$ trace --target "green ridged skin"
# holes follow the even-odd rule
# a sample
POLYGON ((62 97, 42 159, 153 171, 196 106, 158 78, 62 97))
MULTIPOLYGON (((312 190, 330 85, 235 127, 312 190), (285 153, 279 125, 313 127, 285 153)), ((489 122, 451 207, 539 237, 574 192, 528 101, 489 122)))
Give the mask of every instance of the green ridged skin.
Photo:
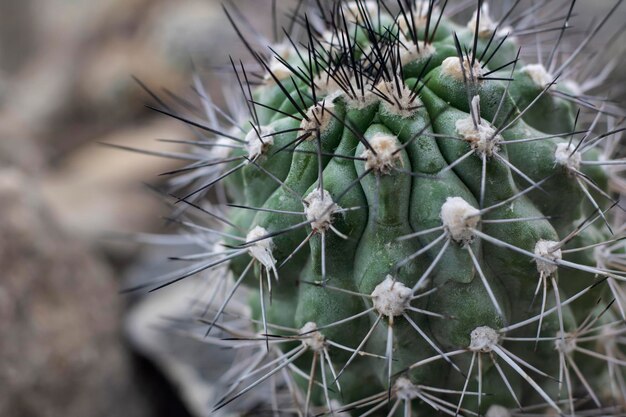
MULTIPOLYGON (((572 73, 558 68, 567 58, 558 56, 548 69, 527 60, 536 52, 507 23, 523 21, 525 4, 499 24, 484 6, 467 25, 456 23, 439 4, 429 12, 429 2, 395 2, 387 9, 369 1, 338 4, 301 22, 305 35, 300 42, 282 42, 280 57, 261 58, 262 81, 243 92, 248 110, 238 148, 231 150, 222 171, 235 170, 220 183, 229 197, 228 226, 219 244, 236 254, 227 264, 232 276, 250 289, 251 331, 274 364, 254 376, 242 376, 246 383, 216 404, 217 409, 231 402, 243 388, 269 372, 293 374, 291 408, 310 415, 343 412, 355 415, 460 415, 506 416, 523 406, 541 413, 573 415, 579 410, 619 409, 624 386, 624 349, 614 338, 625 332, 619 289, 625 273, 598 254, 617 241, 622 224, 607 224, 614 218, 616 191, 604 148, 592 144, 603 132, 596 120, 608 117, 580 104, 572 73), (594 133, 585 129, 596 122, 594 133)), ((217 322, 228 332, 227 319, 216 315, 217 322)))

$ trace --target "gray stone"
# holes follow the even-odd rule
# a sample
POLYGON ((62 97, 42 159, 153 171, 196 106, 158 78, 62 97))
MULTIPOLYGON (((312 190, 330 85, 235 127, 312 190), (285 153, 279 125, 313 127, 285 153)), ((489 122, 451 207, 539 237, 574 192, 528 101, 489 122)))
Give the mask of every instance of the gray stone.
POLYGON ((0 415, 15 417, 29 416, 96 417, 148 417, 145 401, 134 386, 129 361, 119 337, 119 318, 121 303, 113 275, 103 262, 93 255, 86 244, 74 240, 60 229, 37 194, 37 187, 17 170, 5 169, 0 171, 0 260, 2 267, 0 278, 0 415))

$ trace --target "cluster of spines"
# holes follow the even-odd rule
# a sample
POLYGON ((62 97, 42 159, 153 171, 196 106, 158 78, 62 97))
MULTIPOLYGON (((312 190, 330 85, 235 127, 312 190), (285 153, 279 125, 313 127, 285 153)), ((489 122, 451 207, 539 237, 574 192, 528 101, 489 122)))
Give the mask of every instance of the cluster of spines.
MULTIPOLYGON (((239 338, 241 333, 219 323, 229 301, 256 264, 264 276, 259 282, 262 333, 243 337, 257 341, 260 348, 277 356, 267 364, 260 361, 244 372, 216 408, 222 407, 262 382, 288 370, 309 380, 303 397, 297 384, 285 377, 294 398, 301 397, 292 412, 309 415, 315 385, 323 389, 326 413, 364 409, 364 416, 390 406, 383 414, 393 415, 401 404, 409 416, 413 398, 449 415, 476 413, 463 407, 466 396, 475 395, 479 406, 484 395, 481 382, 483 354, 488 356, 520 410, 526 410, 509 382, 510 370, 529 384, 547 406, 560 413, 575 412, 579 399, 575 398, 573 377, 578 378, 599 410, 602 403, 571 355, 575 351, 607 362, 613 391, 625 394, 621 365, 625 364, 619 345, 624 328, 622 321, 600 323, 604 313, 614 306, 624 320, 622 247, 619 236, 584 247, 563 248, 591 225, 602 221, 609 227, 606 205, 595 200, 599 197, 613 201, 611 196, 580 170, 582 164, 596 164, 619 172, 625 161, 607 158, 594 161, 583 160, 583 152, 615 142, 622 129, 613 112, 600 108, 593 97, 553 89, 558 78, 567 76, 575 58, 603 25, 599 24, 574 52, 557 67, 557 51, 572 14, 572 6, 556 28, 559 35, 544 66, 527 65, 523 70, 542 91, 517 114, 506 112, 505 100, 519 57, 498 64, 495 70, 484 70, 509 35, 526 36, 550 32, 541 21, 522 29, 503 33, 503 19, 497 23, 485 16, 481 1, 473 18, 473 45, 468 46, 453 32, 455 55, 441 62, 442 71, 466 84, 469 118, 456 120, 454 139, 470 143, 470 150, 444 169, 450 170, 475 154, 481 163, 479 200, 476 208, 461 197, 451 195, 440 209, 441 225, 397 238, 400 242, 440 232, 431 242, 397 263, 399 269, 441 244, 432 261, 411 289, 389 274, 368 294, 345 290, 326 282, 325 233, 350 238, 332 226, 335 216, 364 207, 342 207, 341 199, 357 182, 352 183, 334 200, 324 188, 322 159, 330 157, 361 161, 364 167, 356 181, 372 176, 377 180, 391 173, 424 176, 403 167, 401 155, 408 143, 382 131, 367 138, 335 108, 334 88, 353 108, 365 108, 379 101, 393 114, 406 117, 424 105, 420 99, 430 65, 428 58, 411 85, 407 84, 402 53, 410 40, 419 53, 429 54, 448 2, 435 6, 434 1, 409 4, 398 2, 397 22, 404 22, 406 37, 397 26, 381 26, 382 15, 395 15, 381 2, 355 1, 346 6, 318 7, 315 22, 308 13, 294 13, 281 53, 275 47, 269 59, 255 50, 242 34, 235 20, 243 16, 232 10, 227 14, 256 60, 256 68, 230 61, 251 123, 241 126, 241 115, 230 116, 212 103, 198 79, 195 85, 209 123, 184 118, 159 99, 159 111, 190 124, 199 139, 188 142, 201 151, 182 155, 161 154, 191 162, 186 167, 166 174, 179 175, 171 184, 186 190, 181 197, 175 187, 176 203, 210 216, 212 227, 180 218, 189 214, 178 209, 172 219, 188 229, 193 241, 218 243, 200 253, 176 259, 194 262, 191 266, 141 286, 154 290, 242 257, 248 259, 229 293, 208 322, 207 337, 214 326, 239 338), (506 317, 471 244, 476 238, 534 260, 538 275, 536 297, 541 292, 540 314, 495 328, 480 325, 467 336, 470 343, 463 349, 445 352, 407 313, 445 317, 410 303, 439 289, 428 286, 433 271, 448 249, 457 244, 468 254, 491 303, 501 317, 506 317), (513 144, 543 141, 554 137, 570 137, 569 143, 557 146, 553 161, 571 175, 593 209, 592 214, 560 241, 538 240, 533 252, 520 248, 481 231, 480 224, 536 221, 546 218, 484 219, 485 215, 542 188, 547 179, 536 181, 499 154, 501 149, 513 144), (371 307, 359 314, 322 326, 309 322, 301 329, 284 328, 268 322, 264 306, 274 279, 279 281, 280 269, 315 235, 321 236, 321 281, 304 283, 369 301, 371 307), (302 202, 302 211, 286 211, 280 214, 303 219, 284 229, 270 232, 257 224, 238 235, 218 229, 220 223, 239 228, 220 211, 227 206, 256 211, 272 210, 228 203, 222 193, 222 207, 199 202, 209 190, 222 188, 223 182, 247 166, 254 166, 258 173, 302 202), (393 323, 400 316, 431 346, 435 355, 412 364, 404 373, 443 359, 465 378, 459 391, 417 385, 401 373, 393 373, 393 323), (500 135, 524 116, 544 95, 553 95, 596 112, 589 128, 577 132, 578 113, 572 131, 505 141, 500 135), (342 407, 332 403, 329 392, 340 391, 341 375, 355 358, 365 355, 386 361, 387 391, 342 407), (291 189, 281 179, 263 167, 262 161, 279 153, 315 153, 319 164, 317 187, 305 196, 291 189), (564 401, 555 400, 530 374, 550 377, 503 346, 504 341, 519 341, 531 345, 551 341, 559 357, 558 384, 568 392, 564 401), (495 158, 528 183, 528 187, 504 200, 485 206, 487 164, 495 158), (566 331, 562 309, 602 285, 607 285, 615 302, 586 317, 573 331, 566 331), (325 328, 345 325, 372 312, 377 318, 357 346, 344 346, 323 336, 325 328), (352 157, 323 150, 322 133, 333 123, 355 134, 364 151, 352 157), (503 81, 506 87, 491 122, 483 120, 475 85, 491 80, 503 81), (601 277, 567 299, 560 292, 555 272, 562 267, 601 277), (274 256, 272 238, 309 226, 308 236, 279 263, 274 256), (267 105, 255 96, 254 85, 277 87, 287 103, 284 109, 267 105), (365 352, 366 342, 384 318, 388 326, 385 352, 365 352), (594 267, 564 260, 562 255, 593 248, 598 262, 594 267), (279 115, 294 122, 277 131, 261 122, 260 111, 279 115), (540 336, 543 319, 557 314, 557 333, 552 337, 540 336), (508 333, 537 322, 537 336, 517 339, 508 333), (330 347, 349 352, 343 366, 337 371, 329 352, 330 347), (298 368, 295 362, 306 352, 313 352, 309 373, 298 368), (461 370, 452 358, 470 352, 469 370, 461 370), (603 134, 592 135, 602 117, 614 125, 603 134), (275 149, 278 136, 297 131, 297 137, 275 149), (577 341, 603 343, 603 352, 578 346, 577 341), (479 56, 477 44, 482 30, 488 33, 488 42, 479 56), (302 343, 297 348, 282 350, 269 347, 294 342, 294 338, 302 343), (477 393, 468 389, 476 365, 478 386, 477 393), (297 146, 307 140, 316 144, 304 151, 297 146), (415 15, 425 20, 425 29, 416 26, 415 15), (510 76, 493 74, 510 66, 510 76), (442 399, 440 394, 458 397, 458 402, 442 399), (301 30, 304 41, 296 41, 294 33, 301 30), (418 31, 425 30, 424 42, 418 41, 418 31), (550 291, 554 296, 553 307, 547 306, 550 291), (275 329, 288 335, 272 334, 275 329), (242 382, 252 379, 243 389, 242 382)), ((413 139, 423 135, 439 138, 425 127, 413 139)), ((225 268, 220 282, 227 281, 228 272, 225 268)), ((510 17, 518 2, 503 17, 510 17)), ((515 21, 529 16, 526 10, 515 21)))

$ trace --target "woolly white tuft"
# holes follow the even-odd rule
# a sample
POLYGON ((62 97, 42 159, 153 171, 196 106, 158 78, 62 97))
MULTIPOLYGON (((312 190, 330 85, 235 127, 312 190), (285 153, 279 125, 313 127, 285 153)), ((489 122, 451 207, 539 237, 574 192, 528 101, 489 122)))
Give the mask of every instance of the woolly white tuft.
MULTIPOLYGON (((406 16, 402 15, 397 18, 397 26, 402 32, 408 34, 413 27, 418 28, 424 27, 427 21, 430 7, 428 0, 415 0, 412 9, 413 9, 411 13, 407 12, 406 16), (412 24, 409 19, 412 15, 413 20, 412 24)), ((438 16, 441 11, 436 5, 432 9, 431 16, 438 16)))
POLYGON ((312 322, 307 322, 300 330, 300 334, 302 334, 302 344, 307 347, 316 352, 323 351, 325 347, 325 339, 323 335, 318 331, 316 323, 312 322))
POLYGON ((395 281, 391 275, 387 275, 384 281, 377 285, 371 294, 374 307, 378 312, 388 317, 401 316, 409 304, 412 294, 412 290, 399 281, 395 281))
POLYGON ((571 334, 558 331, 554 345, 555 350, 559 351, 559 352, 567 354, 571 353, 575 351, 577 347, 576 338, 571 335, 571 334))
POLYGON ((473 229, 477 226, 480 219, 480 211, 467 203, 462 197, 448 197, 442 206, 440 215, 444 226, 454 241, 461 243, 467 243, 472 241, 474 237, 473 229))
POLYGON ((556 148, 555 153, 555 162, 569 170, 579 170, 582 160, 582 156, 580 152, 574 150, 577 148, 574 144, 564 143, 559 143, 556 148))
POLYGON ((304 210, 307 220, 311 221, 311 226, 314 231, 324 231, 328 229, 332 222, 332 217, 335 212, 341 208, 333 202, 331 195, 324 189, 322 193, 319 188, 316 188, 304 198, 304 210))
POLYGON ((404 377, 399 377, 395 382, 393 388, 395 392, 398 399, 405 400, 409 401, 417 398, 419 392, 419 388, 411 382, 408 378, 404 377))
MULTIPOLYGON (((498 28, 498 22, 492 19, 489 13, 489 7, 487 3, 483 3, 480 13, 480 19, 478 29, 478 33, 479 37, 484 38, 490 38, 495 30, 497 31, 497 35, 501 37, 505 36, 512 31, 511 27, 498 28)), ((475 11, 467 26, 473 33, 476 29, 477 11, 475 11)))
POLYGON ((253 128, 245 135, 245 148, 248 153, 248 158, 251 160, 255 160, 262 155, 264 155, 273 143, 273 137, 269 136, 275 132, 270 126, 261 126, 261 128, 257 130, 253 128))
POLYGON ((397 153, 399 143, 397 137, 390 134, 377 133, 371 138, 367 140, 374 151, 373 153, 370 149, 366 149, 359 157, 366 159, 365 166, 366 169, 371 169, 380 173, 387 174, 397 165, 398 161, 402 161, 399 151, 397 153))
POLYGON ((376 87, 380 94, 386 97, 389 101, 385 100, 381 102, 384 110, 393 115, 404 117, 409 117, 414 114, 421 103, 416 97, 412 97, 414 93, 402 82, 399 90, 397 87, 395 82, 389 81, 381 81, 376 87))
POLYGON ((521 72, 528 74, 535 84, 540 88, 544 88, 554 80, 553 74, 550 74, 542 64, 528 64, 521 69, 521 72))
POLYGON ((268 238, 257 241, 256 240, 268 234, 267 230, 259 226, 255 226, 246 236, 246 241, 249 242, 256 241, 253 243, 247 248, 250 255, 262 264, 266 268, 269 270, 275 270, 276 261, 272 254, 273 243, 271 238, 268 238))
POLYGON ((400 33, 400 59, 402 64, 405 65, 412 62, 431 57, 436 51, 435 47, 431 44, 418 40, 416 44, 410 39, 400 33))
POLYGON ((306 113, 308 120, 304 118, 301 123, 300 128, 303 132, 309 132, 313 133, 307 140, 312 140, 316 138, 319 131, 320 134, 326 130, 333 119, 333 115, 331 113, 335 107, 335 106, 332 100, 325 100, 310 107, 306 113))
MULTIPOLYGON (((535 255, 539 256, 548 260, 554 261, 556 262, 562 260, 562 253, 561 249, 557 249, 559 242, 540 239, 536 244, 534 250, 535 255)), ((541 259, 536 259, 537 270, 545 276, 551 275, 558 270, 558 265, 541 259)))
POLYGON ((503 139, 489 123, 480 118, 479 100, 479 96, 475 96, 472 100, 473 115, 470 115, 469 117, 457 120, 455 124, 456 132, 460 135, 462 139, 468 142, 473 150, 481 156, 484 154, 490 157, 499 150, 499 146, 503 139))
POLYGON ((442 62, 441 67, 442 74, 452 77, 459 81, 476 79, 477 78, 483 76, 483 71, 477 59, 472 67, 470 60, 466 57, 463 58, 463 63, 461 67, 461 60, 457 57, 448 57, 442 62))
POLYGON ((499 340, 499 334, 493 329, 487 326, 481 326, 476 328, 471 332, 470 337, 471 339, 469 347, 470 351, 487 353, 492 351, 494 345, 497 345, 499 340))

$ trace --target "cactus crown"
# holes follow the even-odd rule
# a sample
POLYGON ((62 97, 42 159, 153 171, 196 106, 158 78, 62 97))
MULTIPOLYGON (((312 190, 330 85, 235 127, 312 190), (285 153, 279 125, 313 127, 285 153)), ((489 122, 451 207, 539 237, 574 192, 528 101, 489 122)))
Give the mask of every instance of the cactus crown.
MULTIPOLYGON (((160 111, 192 124, 200 139, 190 165, 179 171, 178 204, 191 208, 180 213, 187 231, 203 246, 221 239, 216 250, 189 255, 190 267, 146 285, 157 289, 206 270, 219 270, 211 279, 230 288, 223 300, 212 297, 206 309, 210 314, 206 340, 241 338, 268 359, 264 362, 254 354, 215 408, 220 409, 268 380, 280 380, 292 403, 272 405, 284 414, 313 415, 348 413, 355 415, 515 415, 522 410, 572 415, 581 410, 619 410, 626 395, 624 338, 626 301, 622 284, 626 278, 618 193, 624 191, 623 160, 615 158, 624 121, 619 108, 586 92, 590 84, 575 72, 589 55, 589 44, 607 19, 603 19, 572 51, 564 49, 572 10, 555 20, 556 3, 503 9, 497 18, 483 1, 474 2, 474 13, 467 26, 452 19, 462 8, 448 1, 299 2, 283 40, 267 50, 255 44, 236 10, 226 12, 254 58, 252 63, 232 62, 233 75, 241 91, 227 97, 244 111, 231 115, 215 107, 199 82, 195 83, 209 121, 195 122, 166 107, 160 111), (226 313, 230 300, 249 293, 248 329, 226 313), (559 26, 552 32, 542 29, 555 21, 559 26)), ((597 81, 603 72, 588 60, 587 79, 597 81)))

